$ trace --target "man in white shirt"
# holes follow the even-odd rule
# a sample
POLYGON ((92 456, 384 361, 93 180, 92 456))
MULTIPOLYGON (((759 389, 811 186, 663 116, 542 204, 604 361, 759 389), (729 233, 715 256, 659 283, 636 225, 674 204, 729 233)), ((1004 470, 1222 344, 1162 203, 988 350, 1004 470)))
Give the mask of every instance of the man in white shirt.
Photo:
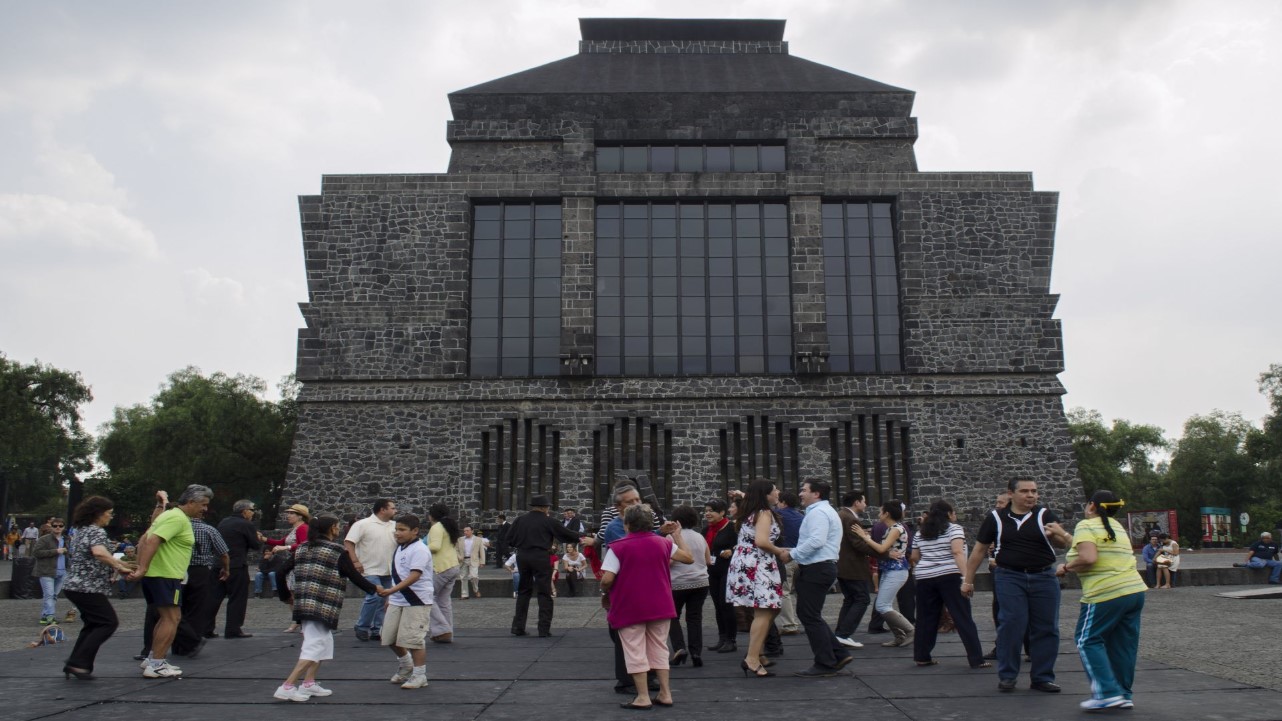
POLYGON ((469 588, 477 598, 481 597, 479 586, 479 568, 485 564, 485 548, 484 539, 474 535, 474 529, 470 526, 464 526, 462 536, 456 541, 456 547, 460 568, 459 580, 461 587, 461 599, 469 599, 469 588))
MULTIPOLYGON (((352 524, 344 540, 344 546, 356 569, 372 584, 385 588, 392 586, 390 571, 393 553, 396 547, 393 518, 396 513, 396 503, 390 499, 379 499, 374 503, 372 515, 352 524)), ((380 640, 384 616, 384 601, 376 593, 366 595, 355 628, 355 635, 360 641, 380 640)))

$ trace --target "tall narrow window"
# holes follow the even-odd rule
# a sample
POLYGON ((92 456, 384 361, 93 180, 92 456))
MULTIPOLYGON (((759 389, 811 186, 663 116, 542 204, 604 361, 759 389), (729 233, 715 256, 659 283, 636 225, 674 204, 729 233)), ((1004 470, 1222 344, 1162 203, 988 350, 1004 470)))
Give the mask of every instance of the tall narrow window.
POLYGON ((559 370, 561 310, 561 205, 545 203, 501 203, 475 206, 472 253, 471 361, 470 370, 472 376, 534 376, 557 375, 559 370))
POLYGON ((593 432, 593 496, 595 507, 602 508, 612 505, 615 472, 622 472, 630 475, 645 473, 651 487, 664 507, 672 506, 673 468, 673 431, 662 422, 643 417, 620 417, 593 432))
POLYGON ((723 492, 742 488, 754 478, 765 478, 776 482, 782 490, 799 491, 800 480, 799 437, 798 429, 786 422, 766 415, 752 415, 729 423, 719 431, 720 460, 719 465, 723 492))
POLYGON ((540 422, 535 418, 507 418, 482 431, 480 442, 480 501, 482 510, 525 510, 531 496, 543 494, 551 497, 554 506, 559 505, 561 433, 555 426, 540 422))
POLYGON ((838 373, 898 372, 902 370, 900 341, 899 289, 895 240, 891 217, 891 204, 884 202, 823 203, 823 230, 825 285, 827 298, 827 327, 831 349, 829 364, 831 371, 838 373))
POLYGON ((901 420, 877 414, 859 414, 829 429, 829 446, 831 465, 831 478, 834 498, 853 490, 862 492, 870 506, 879 505, 894 498, 910 503, 913 497, 910 444, 910 426, 901 420))
POLYGON ((790 373, 792 366, 792 330, 787 206, 783 203, 597 203, 596 371, 598 375, 680 375, 790 373))

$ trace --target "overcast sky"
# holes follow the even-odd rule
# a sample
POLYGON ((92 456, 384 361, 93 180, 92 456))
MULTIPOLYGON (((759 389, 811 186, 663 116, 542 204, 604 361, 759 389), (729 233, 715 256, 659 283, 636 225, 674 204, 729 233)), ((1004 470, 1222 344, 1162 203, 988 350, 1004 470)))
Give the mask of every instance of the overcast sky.
POLYGON ((113 406, 147 402, 170 372, 188 365, 276 380, 292 371, 305 286, 296 196, 318 193, 322 174, 443 172, 448 164, 446 93, 576 53, 579 16, 784 18, 792 54, 917 92, 918 164, 925 171, 1032 171, 1038 189, 1061 193, 1053 280, 1067 347, 1066 404, 1177 431, 1188 416, 1221 408, 1258 421, 1268 410, 1256 387, 1256 376, 1282 357, 1277 291, 1282 252, 1276 217, 1282 190, 1278 120, 1282 110, 1282 6, 1275 2, 891 2, 887 0, 608 2, 73 2, 0 0, 0 351, 18 362, 40 361, 82 372, 96 397, 85 418, 91 430, 110 418, 113 406))

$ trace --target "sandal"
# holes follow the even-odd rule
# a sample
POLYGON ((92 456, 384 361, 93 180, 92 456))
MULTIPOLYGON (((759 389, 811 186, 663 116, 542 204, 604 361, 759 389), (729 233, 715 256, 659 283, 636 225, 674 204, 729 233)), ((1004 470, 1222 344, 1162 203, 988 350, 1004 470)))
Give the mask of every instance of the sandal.
POLYGON ((296 633, 300 631, 301 627, 298 623, 290 623, 292 624, 282 631, 285 633, 296 633))

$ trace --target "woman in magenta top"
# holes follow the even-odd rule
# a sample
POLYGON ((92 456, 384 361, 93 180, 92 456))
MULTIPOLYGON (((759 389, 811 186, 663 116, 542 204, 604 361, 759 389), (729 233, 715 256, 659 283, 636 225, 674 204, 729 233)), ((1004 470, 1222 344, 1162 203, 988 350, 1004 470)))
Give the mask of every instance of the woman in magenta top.
POLYGON ((603 606, 608 609, 607 618, 610 627, 619 633, 627 670, 632 677, 638 693, 635 699, 621 707, 646 710, 652 706, 646 677, 649 671, 654 670, 660 686, 655 703, 665 707, 673 704, 669 682, 667 640, 670 620, 676 616, 672 595, 669 568, 670 562, 691 563, 693 559, 680 536, 680 525, 673 522, 664 525, 663 532, 672 534, 670 538, 652 533, 653 515, 647 506, 637 505, 626 509, 623 519, 628 535, 611 543, 602 565, 603 606))

